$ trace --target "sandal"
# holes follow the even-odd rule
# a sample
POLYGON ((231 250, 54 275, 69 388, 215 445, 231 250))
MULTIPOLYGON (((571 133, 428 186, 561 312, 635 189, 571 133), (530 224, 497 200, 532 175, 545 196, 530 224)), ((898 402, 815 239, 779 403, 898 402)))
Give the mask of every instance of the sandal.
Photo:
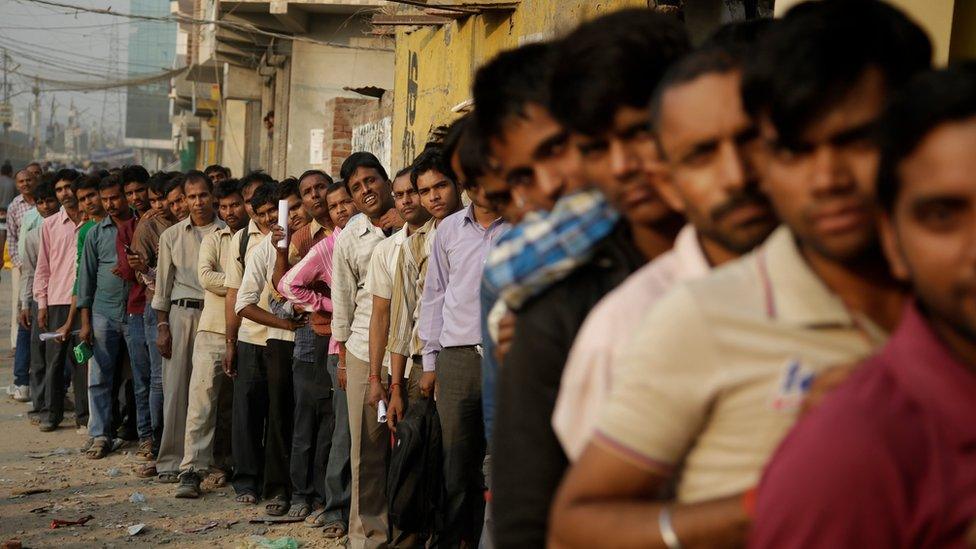
POLYGON ((136 476, 142 478, 153 478, 157 476, 157 471, 156 467, 155 462, 147 462, 139 465, 133 468, 133 471, 136 476))
POLYGON ((217 469, 211 472, 204 478, 203 483, 205 485, 212 488, 220 488, 226 486, 227 480, 227 472, 217 469))
POLYGON ((346 535, 346 525, 341 521, 336 520, 328 523, 324 527, 324 537, 327 539, 337 539, 346 535))
POLYGON ((291 518, 295 518, 304 519, 309 516, 312 510, 311 506, 306 503, 301 503, 297 504, 293 504, 287 515, 291 518))
POLYGON ((152 446, 152 439, 148 438, 140 441, 137 451, 135 453, 135 457, 143 461, 153 461, 152 446))
POLYGON ((176 472, 162 472, 157 475, 157 481, 161 483, 175 483, 179 482, 179 474, 176 472))
POLYGON ((104 438, 95 438, 91 445, 86 451, 86 458, 95 460, 96 459, 102 459, 107 456, 110 450, 110 443, 108 439, 104 438))
POLYGON ((325 514, 325 507, 320 507, 306 517, 305 521, 307 525, 312 528, 319 528, 323 527, 326 523, 325 514))
POLYGON ((284 516, 288 511, 290 507, 290 502, 283 496, 277 496, 271 499, 265 506, 266 512, 269 516, 284 516))
POLYGON ((257 502, 257 498, 255 493, 249 492, 244 492, 237 495, 235 499, 235 502, 247 505, 255 505, 257 502))

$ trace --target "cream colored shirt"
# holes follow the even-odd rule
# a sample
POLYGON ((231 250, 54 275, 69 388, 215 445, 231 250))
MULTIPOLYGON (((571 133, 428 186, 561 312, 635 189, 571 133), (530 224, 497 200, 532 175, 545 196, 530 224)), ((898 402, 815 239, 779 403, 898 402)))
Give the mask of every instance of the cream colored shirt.
MULTIPOLYGON (((266 237, 252 219, 245 229, 239 230, 231 239, 229 252, 223 264, 225 275, 225 285, 236 290, 240 289, 244 271, 244 266, 239 258, 241 239, 245 230, 250 234, 244 260, 251 256, 254 250, 266 237)), ((238 334, 239 341, 260 346, 265 346, 268 338, 267 328, 249 319, 242 318, 238 334)), ((265 310, 270 310, 268 303, 268 293, 264 292, 258 305, 265 310)))
MULTIPOLYGON (((266 311, 271 312, 268 302, 268 297, 271 290, 271 278, 275 267, 277 251, 270 238, 265 238, 248 256, 237 298, 235 305, 235 311, 239 314, 248 305, 257 305, 266 311)), ((271 327, 267 327, 267 339, 293 342, 295 336, 294 331, 271 327)))
POLYGON ((554 431, 571 461, 575 461, 589 441, 612 386, 619 360, 620 351, 627 346, 644 316, 679 281, 704 277, 709 271, 709 265, 698 240, 697 233, 691 225, 687 225, 679 234, 672 249, 638 270, 616 289, 603 298, 590 312, 576 337, 564 369, 552 420, 554 431))
POLYGON ((156 278, 156 290, 152 304, 153 309, 160 311, 169 311, 172 301, 184 299, 203 300, 204 290, 200 283, 197 269, 201 242, 206 234, 216 232, 225 227, 224 222, 216 218, 208 225, 200 227, 193 226, 190 216, 168 228, 161 234, 159 244, 159 257, 156 278))
POLYGON ((204 289, 204 306, 199 323, 199 330, 224 335, 226 330, 225 303, 226 290, 225 281, 225 275, 222 264, 223 259, 229 255, 230 243, 233 237, 233 231, 228 227, 224 227, 219 231, 206 235, 201 243, 197 268, 200 282, 204 289))
MULTIPOLYGON (((398 260, 403 245, 407 239, 407 226, 404 227, 385 240, 376 245, 372 254, 365 284, 365 290, 374 296, 391 299, 398 260)), ((384 366, 390 371, 390 352, 384 354, 384 366)), ((412 366, 412 361, 407 361, 404 377, 408 379, 412 366)))
POLYGON ((756 251, 718 269, 705 278, 678 283, 641 322, 622 354, 610 395, 598 423, 593 442, 640 466, 677 473, 679 502, 698 502, 739 493, 755 486, 768 459, 797 418, 798 408, 815 375, 828 368, 860 361, 881 345, 887 335, 863 315, 850 313, 838 297, 829 290, 804 261, 789 229, 781 227, 756 251))

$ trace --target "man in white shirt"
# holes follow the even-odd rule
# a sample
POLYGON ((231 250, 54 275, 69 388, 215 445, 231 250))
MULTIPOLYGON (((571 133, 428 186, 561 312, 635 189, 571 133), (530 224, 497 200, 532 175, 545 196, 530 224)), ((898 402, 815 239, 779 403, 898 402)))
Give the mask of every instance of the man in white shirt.
MULTIPOLYGON (((266 510, 269 515, 280 516, 288 512, 290 505, 290 481, 289 462, 294 404, 291 367, 294 348, 294 331, 306 322, 276 316, 271 311, 269 300, 280 298, 270 285, 277 257, 275 248, 284 237, 283 229, 275 224, 269 237, 263 240, 246 259, 244 271, 234 308, 241 317, 267 327, 267 341, 264 354, 266 381, 266 407, 251 403, 252 421, 264 416, 266 423, 264 442, 264 467, 262 496, 267 499, 266 510)), ((309 218, 303 209, 296 181, 279 183, 275 200, 287 200, 289 204, 289 232, 293 233, 308 223, 309 218)))

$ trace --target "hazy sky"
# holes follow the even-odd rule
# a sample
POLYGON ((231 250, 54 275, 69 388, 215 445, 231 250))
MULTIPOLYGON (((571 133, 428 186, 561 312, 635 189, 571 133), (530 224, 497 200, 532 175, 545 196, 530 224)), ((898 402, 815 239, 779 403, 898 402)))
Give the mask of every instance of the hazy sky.
MULTIPOLYGON (((128 72, 127 57, 127 42, 131 26, 129 19, 52 7, 34 3, 29 0, 0 0, 0 48, 7 48, 13 67, 19 64, 18 73, 72 81, 104 81, 108 78, 115 79, 126 78, 128 72), (117 63, 110 62, 112 37, 116 37, 117 63)), ((56 119, 66 122, 69 103, 73 100, 81 115, 82 125, 96 131, 103 122, 107 132, 115 133, 125 115, 125 89, 121 88, 107 91, 84 92, 41 91, 42 122, 45 126, 49 121, 52 96, 57 104, 56 119)), ((26 107, 33 100, 30 79, 18 74, 10 74, 7 81, 13 84, 11 93, 16 115, 22 123, 26 123, 26 107)), ((61 0, 62 3, 101 8, 110 8, 122 12, 129 12, 129 0, 61 0)), ((144 72, 156 72, 156 68, 144 67, 144 72)), ((42 84, 42 89, 57 87, 52 84, 42 84)))

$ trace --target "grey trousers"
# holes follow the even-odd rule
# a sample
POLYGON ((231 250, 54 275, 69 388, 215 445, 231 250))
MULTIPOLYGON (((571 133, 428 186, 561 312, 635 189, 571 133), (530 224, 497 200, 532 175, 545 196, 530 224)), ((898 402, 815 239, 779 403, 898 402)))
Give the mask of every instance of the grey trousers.
POLYGON ((331 400, 334 414, 334 427, 332 434, 331 446, 326 467, 325 488, 326 493, 325 518, 327 522, 340 521, 347 526, 349 519, 351 492, 350 439, 347 392, 339 387, 337 377, 338 355, 328 355, 327 365, 333 391, 331 400))
POLYGON ((444 477, 446 496, 444 507, 444 525, 439 542, 445 546, 452 547, 461 545, 462 539, 469 546, 476 546, 480 539, 484 518, 484 480, 482 468, 486 451, 481 396, 481 356, 475 346, 445 348, 437 356, 437 408, 442 432, 444 477))
POLYGON ((189 399, 189 388, 192 369, 193 347, 201 311, 173 305, 169 313, 169 320, 172 337, 172 353, 170 359, 164 359, 163 370, 164 412, 163 431, 156 466, 159 473, 178 473, 184 454, 185 432, 189 399))

